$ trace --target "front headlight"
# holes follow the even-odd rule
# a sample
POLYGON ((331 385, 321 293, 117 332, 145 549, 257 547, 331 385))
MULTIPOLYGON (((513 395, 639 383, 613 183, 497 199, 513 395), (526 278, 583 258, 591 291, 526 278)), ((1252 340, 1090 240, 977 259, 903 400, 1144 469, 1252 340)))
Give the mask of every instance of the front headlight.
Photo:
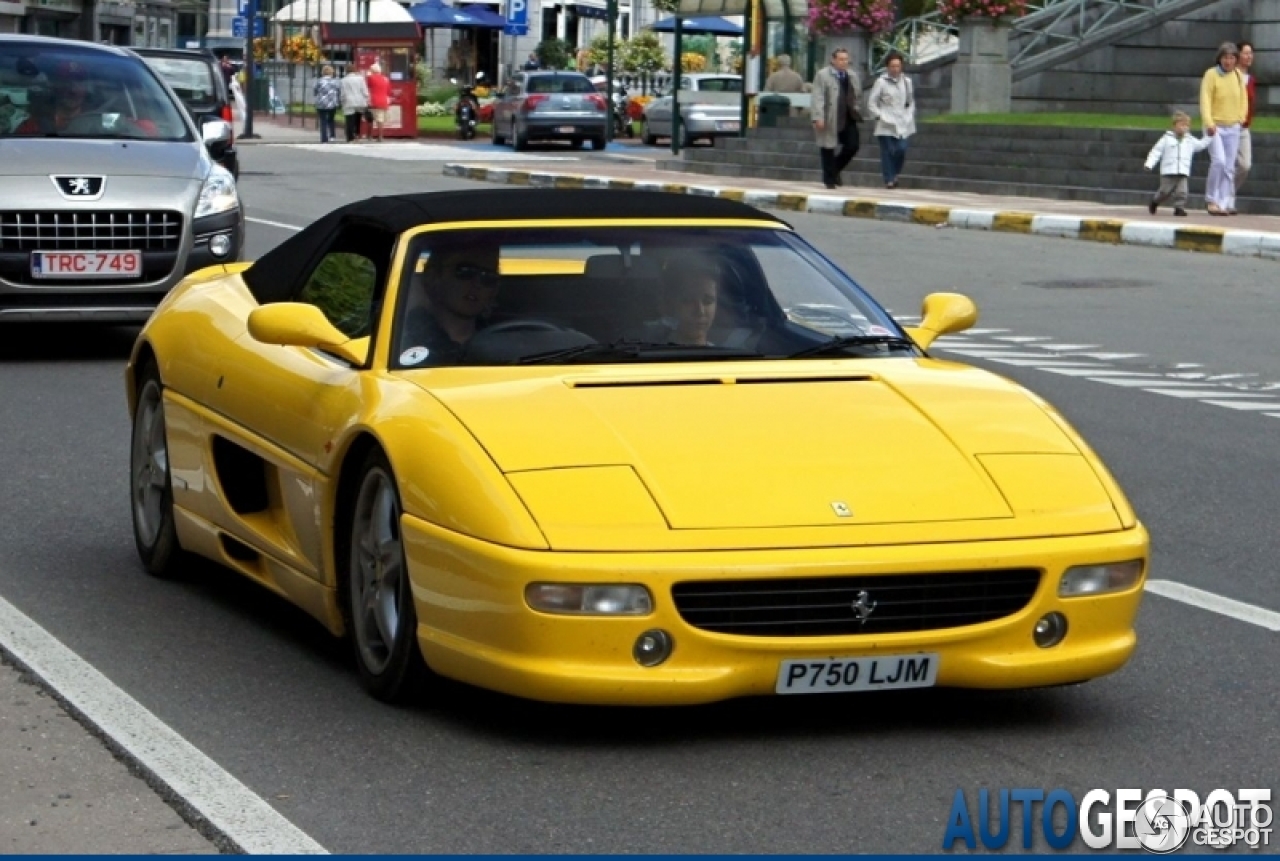
POLYGON ((1060 581, 1058 593, 1062 598, 1099 595, 1126 590, 1133 587, 1138 581, 1143 571, 1143 560, 1132 560, 1127 562, 1095 565, 1075 566, 1067 569, 1060 581))
POLYGON ((233 210, 239 205, 235 181, 231 173, 219 165, 214 165, 201 190, 194 217, 199 218, 233 210))
POLYGON ((544 582, 529 584, 525 590, 526 602, 532 609, 548 613, 577 615, 630 616, 637 615, 647 615, 652 612, 653 604, 649 591, 643 585, 620 584, 598 585, 544 582))

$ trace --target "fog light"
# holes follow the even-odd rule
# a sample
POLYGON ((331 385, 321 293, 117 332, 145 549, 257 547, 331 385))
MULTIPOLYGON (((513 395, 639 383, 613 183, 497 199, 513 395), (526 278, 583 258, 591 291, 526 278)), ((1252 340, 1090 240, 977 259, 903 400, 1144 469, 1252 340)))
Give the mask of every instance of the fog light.
POLYGON ((645 667, 655 667, 665 662, 672 652, 674 644, 672 637, 665 631, 660 629, 654 629, 642 633, 637 639, 633 648, 633 656, 637 663, 645 667))
POLYGON ((230 252, 232 243, 230 237, 225 234, 219 234, 214 236, 210 239, 209 246, 211 253, 217 257, 224 257, 230 252))
POLYGON ((1132 560, 1120 563, 1078 566, 1071 567, 1064 573, 1060 581, 1058 593, 1061 598, 1103 594, 1126 590, 1136 585, 1143 571, 1143 560, 1132 560))
POLYGON ((1033 639, 1037 646, 1044 648, 1050 648, 1061 642, 1066 635, 1068 626, 1065 616, 1057 612, 1050 612, 1037 621, 1033 630, 1033 639))
POLYGON ((621 584, 599 585, 556 583, 531 583, 525 589, 526 602, 533 609, 549 613, 577 615, 631 616, 648 615, 653 609, 650 593, 645 586, 621 584))

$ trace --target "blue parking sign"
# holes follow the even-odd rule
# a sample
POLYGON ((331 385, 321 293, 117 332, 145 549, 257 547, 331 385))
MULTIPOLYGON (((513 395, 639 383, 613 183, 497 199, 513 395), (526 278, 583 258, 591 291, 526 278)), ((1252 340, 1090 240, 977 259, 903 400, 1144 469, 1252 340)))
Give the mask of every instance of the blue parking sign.
POLYGON ((507 24, 503 31, 510 35, 525 35, 528 31, 528 6, 529 0, 506 0, 506 14, 507 24))

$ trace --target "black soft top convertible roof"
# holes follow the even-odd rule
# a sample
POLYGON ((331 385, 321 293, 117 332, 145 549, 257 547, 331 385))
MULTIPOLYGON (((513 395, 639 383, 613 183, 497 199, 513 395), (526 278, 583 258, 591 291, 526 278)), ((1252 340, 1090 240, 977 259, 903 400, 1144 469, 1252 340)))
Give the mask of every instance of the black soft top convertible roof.
POLYGON ((325 251, 339 231, 357 225, 392 237, 419 225, 474 221, 568 219, 749 219, 771 221, 785 227, 783 220, 740 202, 721 198, 645 191, 594 189, 484 189, 372 197, 340 207, 311 224, 258 259, 241 277, 260 303, 289 300, 303 287, 296 282, 310 271, 317 256, 325 251))

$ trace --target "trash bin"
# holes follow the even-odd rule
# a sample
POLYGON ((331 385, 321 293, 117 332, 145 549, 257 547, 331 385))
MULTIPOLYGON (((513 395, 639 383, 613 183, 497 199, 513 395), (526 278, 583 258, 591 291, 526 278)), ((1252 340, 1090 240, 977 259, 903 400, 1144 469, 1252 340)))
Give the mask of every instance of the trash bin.
POLYGON ((762 127, 775 127, 779 124, 778 119, 788 117, 790 110, 790 100, 784 96, 776 95, 765 95, 758 100, 757 115, 757 126, 762 127))

